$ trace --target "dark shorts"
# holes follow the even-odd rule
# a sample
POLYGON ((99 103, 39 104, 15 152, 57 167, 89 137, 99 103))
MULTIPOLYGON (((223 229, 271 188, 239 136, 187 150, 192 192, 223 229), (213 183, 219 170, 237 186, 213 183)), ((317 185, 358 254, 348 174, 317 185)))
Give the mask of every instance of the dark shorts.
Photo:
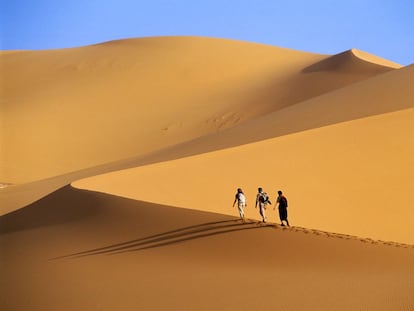
POLYGON ((282 206, 281 208, 279 205, 279 214, 280 220, 287 220, 287 207, 282 206))

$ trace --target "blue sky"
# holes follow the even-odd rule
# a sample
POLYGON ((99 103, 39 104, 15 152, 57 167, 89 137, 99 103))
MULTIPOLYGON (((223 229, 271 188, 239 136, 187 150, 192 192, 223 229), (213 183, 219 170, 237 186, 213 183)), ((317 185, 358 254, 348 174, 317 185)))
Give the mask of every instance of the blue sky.
POLYGON ((414 0, 251 0, 211 0, 207 1, 187 0, 176 1, 158 0, 6 0, 0 0, 1 49, 48 49, 80 46, 124 38, 171 35, 191 35, 235 39, 324 54, 335 54, 351 48, 357 48, 404 65, 414 63, 414 0))

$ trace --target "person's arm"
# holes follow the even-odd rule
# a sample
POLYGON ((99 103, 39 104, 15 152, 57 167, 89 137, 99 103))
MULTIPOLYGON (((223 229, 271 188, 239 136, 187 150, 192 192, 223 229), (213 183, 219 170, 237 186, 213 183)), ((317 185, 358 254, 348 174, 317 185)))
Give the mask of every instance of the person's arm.
POLYGON ((279 202, 280 198, 279 196, 278 196, 275 203, 273 210, 275 210, 276 207, 279 202))
POLYGON ((236 193, 235 198, 233 204, 233 208, 235 204, 236 203, 238 198, 237 199, 237 195, 236 193))

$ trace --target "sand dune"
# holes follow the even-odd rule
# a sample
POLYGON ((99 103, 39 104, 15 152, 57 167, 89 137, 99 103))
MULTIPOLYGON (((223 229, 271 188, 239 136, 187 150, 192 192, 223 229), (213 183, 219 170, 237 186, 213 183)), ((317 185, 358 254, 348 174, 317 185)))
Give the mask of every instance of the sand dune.
POLYGON ((114 41, 90 46, 60 50, 0 52, 2 71, 0 111, 0 243, 1 251, 0 310, 301 310, 413 310, 413 236, 411 184, 414 177, 414 141, 413 66, 405 67, 354 48, 334 55, 322 55, 238 41, 192 37, 157 37, 114 41), (254 207, 255 190, 260 185, 274 197, 277 189, 283 189, 289 200, 289 218, 294 227, 287 229, 279 226, 276 212, 268 208, 268 224, 257 223, 258 212, 254 207), (239 221, 232 205, 236 187, 245 189, 248 201, 246 223, 239 221))
POLYGON ((384 245, 371 240, 361 240, 347 236, 335 236, 300 228, 286 230, 274 225, 264 226, 253 223, 242 223, 233 217, 223 215, 163 206, 96 193, 71 189, 66 187, 25 208, 0 218, 1 245, 8 251, 2 254, 2 310, 129 310, 133 309, 148 310, 249 310, 253 309, 268 310, 333 310, 409 310, 413 305, 412 294, 413 248, 384 245))
MULTIPOLYGON (((289 192, 292 202, 292 217, 302 226, 381 239, 413 243, 414 231, 411 218, 411 207, 414 203, 411 194, 411 181, 414 177, 414 107, 413 96, 413 66, 372 78, 289 107, 225 131, 172 148, 161 154, 159 160, 199 153, 274 137, 268 140, 209 154, 203 154, 189 158, 94 177, 74 183, 75 186, 163 204, 193 208, 228 214, 235 212, 229 208, 234 190, 240 186, 246 190, 250 199, 254 201, 256 188, 263 185, 276 198, 276 191, 281 188, 289 192), (387 197, 392 197, 392 203, 388 202, 387 197)), ((251 208, 249 216, 258 219, 258 212, 251 208)))
MULTIPOLYGON (((256 121, 258 117, 350 83, 371 77, 399 66, 365 53, 365 61, 355 55, 363 53, 354 49, 334 56, 326 56, 243 42, 203 38, 184 37, 180 38, 150 38, 116 41, 93 46, 64 50, 3 52, 1 56, 4 72, 8 79, 4 82, 1 107, 4 124, 1 136, 2 143, 0 167, 0 182, 20 186, 0 192, 3 213, 25 205, 76 179, 108 170, 100 168, 89 170, 97 165, 131 157, 139 158, 108 167, 115 169, 157 161, 152 152, 186 141, 227 129, 239 124, 247 129, 241 134, 218 136, 196 147, 192 141, 190 150, 173 155, 170 151, 161 160, 209 151, 280 135, 285 126, 274 127, 272 122, 256 121), (272 129, 262 129, 263 124, 270 124, 272 129), (250 121, 253 125, 248 127, 245 121, 250 121)), ((307 110, 299 122, 289 122, 289 126, 295 125, 297 130, 307 129, 315 119, 306 118, 307 110)), ((328 122, 344 121, 343 117, 328 122)))
POLYGON ((1 110, 4 124, 1 139, 4 146, 1 157, 0 181, 15 184, 25 183, 143 154, 231 127, 242 122, 387 71, 396 68, 360 60, 351 50, 333 57, 243 42, 205 38, 174 37, 170 38, 148 38, 116 41, 98 45, 71 49, 40 51, 20 51, 0 55, 4 74, 8 78, 3 82, 1 110), (326 70, 324 63, 329 63, 332 70, 326 70))
MULTIPOLYGON (((235 213, 231 206, 235 189, 241 186, 246 192, 251 206, 246 210, 250 218, 260 219, 259 213, 254 208, 255 193, 258 186, 262 186, 275 198, 277 189, 283 189, 291 201, 291 221, 301 226, 386 240, 393 240, 412 244, 414 234, 411 215, 414 202, 411 196, 411 181, 414 175, 414 162, 413 137, 408 133, 414 133, 413 123, 414 109, 410 109, 294 134, 243 146, 162 163, 120 171, 75 182, 75 186, 153 202, 229 214, 235 213)), ((277 221, 277 214, 269 213, 273 221, 277 221)))

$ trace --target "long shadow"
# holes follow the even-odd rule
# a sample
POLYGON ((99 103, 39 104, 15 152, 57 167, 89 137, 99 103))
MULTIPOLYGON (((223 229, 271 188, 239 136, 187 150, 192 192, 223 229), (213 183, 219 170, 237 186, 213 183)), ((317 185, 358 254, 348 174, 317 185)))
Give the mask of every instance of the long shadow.
POLYGON ((272 226, 272 225, 263 224, 255 222, 257 223, 250 223, 250 226, 245 226, 242 224, 234 225, 239 227, 237 228, 229 229, 206 233, 199 234, 192 236, 181 237, 181 238, 175 240, 167 241, 146 246, 144 245, 140 247, 114 252, 109 255, 112 255, 129 252, 139 251, 154 248, 165 246, 178 243, 192 240, 206 237, 216 235, 245 230, 259 229, 272 226))
POLYGON ((268 225, 253 221, 241 222, 238 220, 229 220, 200 224, 177 229, 166 232, 145 237, 111 245, 57 257, 53 258, 51 260, 70 258, 77 258, 105 254, 116 254, 141 250, 159 247, 173 244, 214 235, 223 234, 236 231, 262 228, 270 225, 268 225))

